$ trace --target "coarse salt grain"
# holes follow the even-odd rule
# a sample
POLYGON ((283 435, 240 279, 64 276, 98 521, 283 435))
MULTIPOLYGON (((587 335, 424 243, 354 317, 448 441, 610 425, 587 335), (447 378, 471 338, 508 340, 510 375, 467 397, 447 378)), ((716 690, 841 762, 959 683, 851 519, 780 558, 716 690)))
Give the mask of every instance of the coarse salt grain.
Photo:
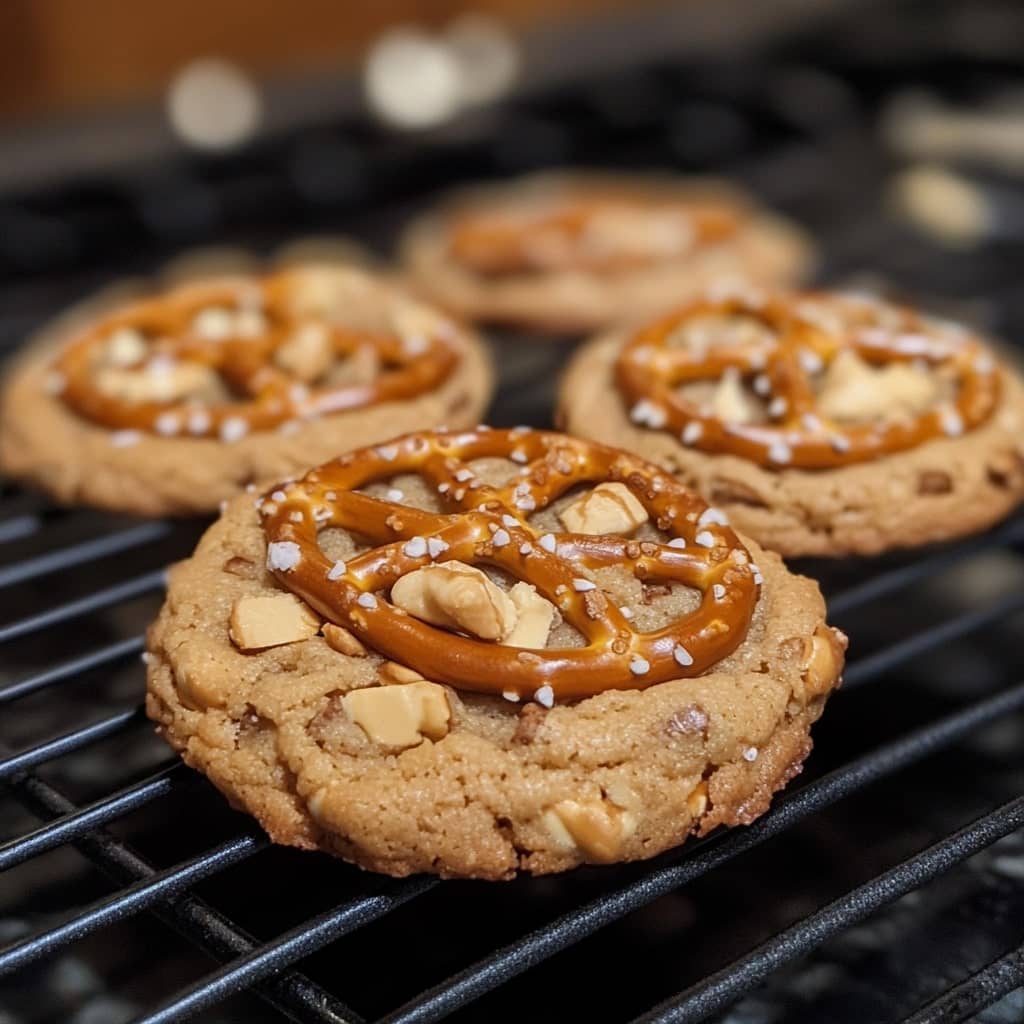
POLYGON ((272 500, 278 502, 284 502, 286 499, 286 493, 282 490, 279 489, 272 492, 271 497, 272 500))
POLYGON ((578 592, 588 592, 596 589, 596 584, 589 580, 584 578, 573 578, 573 588, 578 592))
POLYGON ((368 609, 375 609, 378 603, 374 594, 370 593, 361 593, 357 599, 357 604, 362 607, 368 609))
POLYGON ((768 453, 769 459, 775 463, 784 464, 789 462, 792 458, 792 450, 788 444, 780 440, 776 440, 770 445, 768 453))
POLYGON ((386 491, 386 497, 389 502, 399 503, 404 500, 404 494, 400 489, 393 488, 386 491))
POLYGON ((752 746, 745 749, 742 756, 747 762, 755 762, 759 754, 758 748, 752 746))
POLYGON ((385 461, 392 461, 397 458, 398 452, 397 446, 390 445, 392 446, 380 446, 375 449, 377 455, 385 461))
POLYGON ((630 671, 635 675, 646 675, 650 670, 650 662, 646 659, 639 655, 635 654, 631 658, 629 664, 630 671))
POLYGON ((408 541, 403 547, 403 552, 407 557, 414 558, 422 557, 427 554, 428 548, 427 543, 425 538, 421 536, 415 536, 408 541))
POLYGON ((302 523, 304 518, 303 511, 295 510, 290 513, 289 518, 292 522, 297 523, 302 523))
POLYGON ((156 432, 164 436, 172 436, 178 433, 180 429, 180 421, 177 415, 173 413, 162 413, 156 419, 154 425, 156 432))
POLYGON ((807 349, 801 349, 798 354, 798 359, 803 370, 809 374, 815 374, 821 372, 824 367, 824 361, 814 352, 807 349))
POLYGON ((726 595, 726 590, 725 586, 719 583, 717 583, 712 586, 712 591, 713 595, 716 600, 722 600, 726 595))
POLYGON ((830 438, 830 444, 834 451, 840 453, 844 453, 850 450, 851 446, 850 440, 844 436, 840 435, 835 435, 830 438))
POLYGON ((291 571, 298 565, 301 559, 301 552, 298 544, 291 541, 270 542, 267 549, 267 567, 272 570, 285 571, 291 571))
POLYGON ((514 517, 507 514, 502 514, 501 520, 504 526, 510 529, 514 529, 520 526, 520 522, 514 517))
POLYGON ((524 449, 518 448, 511 451, 509 455, 509 459, 514 462, 521 464, 525 464, 528 460, 528 457, 524 449))
POLYGON ((466 482, 473 478, 473 472, 467 468, 461 468, 456 471, 454 475, 456 480, 460 482, 466 482))
POLYGON ((533 551, 533 546, 529 542, 525 542, 519 546, 519 553, 525 556, 531 554, 533 551))
POLYGON ((663 408, 646 399, 641 399, 632 408, 630 412, 630 418, 634 423, 656 429, 664 427, 667 421, 667 413, 663 408))
POLYGON ((627 606, 619 606, 619 610, 623 617, 629 620, 633 619, 634 614, 631 608, 627 606))
POLYGON ((669 540, 667 546, 677 549, 685 549, 687 546, 686 538, 676 537, 669 540))
POLYGON ((944 433, 948 436, 953 437, 957 437, 963 434, 964 430, 964 424, 962 418, 956 410, 952 409, 944 409, 941 414, 941 422, 944 433))
POLYGON ((762 374, 760 374, 754 378, 752 385, 753 389, 759 396, 766 396, 772 391, 770 378, 762 374))
POLYGON ((514 502, 515 506, 522 511, 532 511, 536 509, 536 502, 533 496, 527 494, 517 497, 514 502))
POLYGON ((492 540, 493 547, 502 547, 506 546, 510 543, 511 539, 508 531, 502 528, 497 530, 493 535, 492 540))
POLYGON ((513 703, 518 703, 521 699, 519 694, 514 691, 506 690, 502 692, 503 699, 513 703))
POLYGON ((714 507, 707 507, 701 514, 697 522, 698 527, 702 527, 713 524, 728 526, 729 522, 725 513, 721 510, 714 507))
POLYGON ((220 436, 223 441, 230 443, 236 442, 245 437, 248 432, 248 425, 245 420, 237 417, 229 417, 223 421, 220 427, 220 436))
POLYGON ((535 691, 534 698, 536 702, 549 709, 553 707, 554 701, 554 693, 551 685, 543 685, 535 691))
POLYGON ((187 418, 187 428, 190 433, 196 435, 204 434, 210 428, 211 422, 211 418, 209 414, 206 410, 198 409, 190 412, 187 418))
POLYGON ((344 575, 347 571, 346 563, 342 560, 336 560, 333 564, 327 574, 327 579, 333 581, 337 580, 344 575))
POLYGON ((777 418, 784 415, 788 408, 788 401, 783 396, 775 396, 768 405, 768 410, 770 415, 777 418))
POLYGON ((681 440, 688 445, 693 445, 699 440, 703 433, 703 427, 701 423, 696 421, 691 421, 686 425, 681 434, 681 440))
POLYGON ((553 534, 547 533, 539 538, 539 544, 544 550, 550 553, 555 553, 557 546, 557 541, 553 534))
POLYGON ((120 448, 132 446, 138 443, 142 436, 138 430, 117 430, 110 435, 110 442, 112 446, 120 448))
POLYGON ((715 539, 713 534, 709 531, 705 530, 701 530, 696 535, 694 539, 695 544, 702 547, 709 548, 713 548, 715 545, 715 539))
POLYGON ((673 651, 673 656, 677 663, 684 667, 689 667, 693 665, 694 661, 693 657, 687 649, 682 644, 677 644, 673 651))

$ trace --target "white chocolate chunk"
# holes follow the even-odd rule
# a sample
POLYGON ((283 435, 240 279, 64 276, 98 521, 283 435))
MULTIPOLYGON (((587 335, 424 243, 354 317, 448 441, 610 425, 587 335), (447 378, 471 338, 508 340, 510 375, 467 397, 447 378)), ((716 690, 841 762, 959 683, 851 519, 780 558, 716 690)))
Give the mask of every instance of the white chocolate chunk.
POLYGON ((157 369, 142 367, 131 369, 113 366, 100 369, 96 375, 96 387, 105 394, 126 402, 168 402, 188 398, 215 400, 220 397, 222 390, 217 374, 212 368, 195 362, 184 361, 173 363, 165 368, 157 369))
POLYGON ((229 622, 229 634, 235 645, 243 651, 252 651, 302 641, 315 635, 320 629, 320 619, 309 607, 292 594, 286 592, 269 595, 249 595, 238 598, 233 606, 229 622))
POLYGON ((858 421, 889 417, 903 413, 919 413, 936 400, 938 393, 937 379, 927 372, 907 364, 895 363, 875 369, 851 350, 845 349, 839 352, 826 371, 818 401, 819 410, 826 417, 843 422, 858 421))
POLYGON ((710 413, 721 422, 744 424, 752 422, 758 418, 758 407, 754 398, 747 393, 743 386, 738 371, 730 366, 723 374, 710 403, 710 413))
POLYGON ((517 619, 516 609, 510 597, 477 568, 457 561, 449 561, 436 565, 427 565, 403 576, 392 586, 391 597, 392 603, 425 622, 451 629, 463 631, 485 640, 502 640, 513 630, 517 619))
POLYGON ((394 747, 406 748, 418 745, 425 739, 440 740, 448 733, 451 711, 444 688, 438 684, 422 680, 405 684, 358 689, 346 694, 341 701, 350 719, 359 726, 371 741, 394 747))
POLYGON ((334 350, 327 327, 321 323, 309 322, 300 326, 285 343, 276 350, 274 360, 280 367, 299 379, 308 383, 320 378, 334 362, 334 350))
POLYGON ((509 596, 516 610, 518 618, 512 630, 502 641, 506 645, 532 649, 542 649, 546 646, 548 637, 555 613, 555 606, 538 594, 535 587, 520 580, 509 590, 509 596))
POLYGON ((569 532, 593 535, 615 534, 630 535, 648 519, 647 511, 628 487, 620 483, 602 483, 560 513, 559 518, 569 532))

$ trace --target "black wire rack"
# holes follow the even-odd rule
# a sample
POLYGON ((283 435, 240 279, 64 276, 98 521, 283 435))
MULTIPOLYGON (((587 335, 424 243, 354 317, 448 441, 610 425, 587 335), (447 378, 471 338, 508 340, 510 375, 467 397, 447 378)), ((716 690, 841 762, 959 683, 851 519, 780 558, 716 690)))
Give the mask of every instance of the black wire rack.
MULTIPOLYGON (((277 849, 154 738, 141 712, 143 629, 159 605, 166 564, 189 553, 204 524, 129 519, 50 507, 36 495, 8 488, 0 496, 0 829, 0 1021, 162 1022, 193 1018, 211 1021, 389 1022, 545 1020, 929 1022, 1023 1019, 1012 993, 1024 984, 1024 783, 1019 754, 1024 737, 1024 515, 962 543, 874 560, 797 566, 821 578, 832 620, 853 638, 847 679, 816 730, 817 748, 805 772, 754 825, 710 836, 648 863, 498 885, 373 877, 323 857, 277 849)), ((130 182, 91 183, 0 201, 0 220, 33 244, 0 246, 0 343, 11 349, 27 328, 94 285, 215 237, 267 248, 299 225, 344 229, 384 248, 405 216, 448 182, 566 162, 728 172, 807 224, 822 241, 826 279, 876 282, 952 313, 964 313, 1015 342, 1024 337, 1024 308, 1015 294, 1022 249, 1005 243, 951 256, 884 215, 884 183, 898 164, 878 141, 878 112, 900 88, 957 81, 965 99, 1020 82, 1020 70, 996 60, 926 48, 911 59, 901 30, 937 16, 935 5, 908 5, 857 44, 860 22, 729 65, 659 65, 509 105, 469 136, 400 142, 359 125, 310 129, 233 161, 144 169, 130 182), (809 106, 794 102, 795 84, 814 80, 809 106), (348 174, 332 185, 331 167, 340 160, 348 174)), ((511 335, 492 339, 503 386, 492 420, 548 425, 554 382, 568 349, 511 335)))

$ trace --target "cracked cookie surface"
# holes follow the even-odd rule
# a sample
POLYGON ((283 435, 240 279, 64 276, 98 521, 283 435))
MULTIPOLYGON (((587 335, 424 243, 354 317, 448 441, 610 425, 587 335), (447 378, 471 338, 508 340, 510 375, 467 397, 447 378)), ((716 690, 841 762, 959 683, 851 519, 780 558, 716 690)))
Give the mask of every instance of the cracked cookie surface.
MULTIPOLYGON (((700 676, 663 681, 635 691, 610 689, 573 702, 502 697, 438 684, 374 651, 370 632, 356 636, 333 623, 311 624, 276 577, 294 564, 296 552, 278 545, 271 554, 254 495, 234 498, 189 559, 172 570, 165 604, 148 637, 148 713, 168 742, 240 807, 255 816, 276 842, 328 852, 369 869, 395 875, 429 871, 450 877, 507 879, 519 872, 550 873, 579 865, 643 859, 716 827, 750 822, 766 810, 773 794, 798 772, 811 747, 809 731, 838 680, 846 640, 825 625, 823 600, 814 581, 788 573, 778 557, 743 540, 760 571, 760 592, 748 631, 734 651, 700 676)), ((689 587, 642 580, 619 564, 595 571, 597 589, 624 610, 640 631, 655 631, 696 609, 700 595, 689 587)), ((665 540, 619 493, 599 497, 583 486, 529 513, 528 522, 545 537, 567 520, 601 531, 617 524, 639 539, 665 540)), ((410 472, 367 484, 365 494, 433 512, 442 508, 437 489, 410 472)), ((585 639, 549 606, 540 626, 530 617, 531 647, 577 648, 585 639)), ((517 600, 512 577, 485 565, 487 585, 503 592, 494 630, 499 637, 536 602, 517 600)), ((329 565, 352 565, 371 545, 357 533, 331 527, 318 538, 329 565)), ((487 485, 508 482, 523 467, 503 457, 473 461, 472 472, 487 485)), ((404 602, 415 614, 433 593, 420 589, 404 602)), ((489 625, 466 619, 464 629, 488 633, 489 625)), ((439 596, 446 614, 456 609, 454 595, 439 596)))

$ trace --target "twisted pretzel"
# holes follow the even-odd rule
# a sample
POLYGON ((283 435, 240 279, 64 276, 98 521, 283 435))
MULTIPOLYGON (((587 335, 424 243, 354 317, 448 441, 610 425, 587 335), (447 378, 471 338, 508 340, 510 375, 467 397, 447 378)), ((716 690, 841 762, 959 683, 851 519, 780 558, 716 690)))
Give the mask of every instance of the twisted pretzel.
POLYGON ((919 316, 908 309, 849 298, 840 304, 846 321, 841 326, 826 321, 793 298, 778 296, 766 299, 740 296, 720 299, 700 299, 637 332, 622 350, 615 365, 618 385, 632 407, 632 418, 653 428, 669 431, 700 451, 733 454, 767 467, 830 468, 863 462, 945 436, 957 436, 985 422, 998 404, 1000 386, 994 358, 979 340, 963 336, 941 336, 919 316), (954 400, 911 416, 864 424, 837 424, 819 411, 813 380, 843 350, 850 350, 871 364, 924 362, 934 371, 949 372, 957 387, 954 400), (765 423, 729 423, 704 414, 674 390, 683 384, 719 378, 731 367, 744 376, 765 399, 768 419, 765 423), (738 315, 752 319, 772 331, 771 340, 708 347, 703 350, 669 347, 673 334, 694 318, 707 315, 738 315))
POLYGON ((279 581, 330 620, 352 630, 371 647, 431 679, 472 691, 529 697, 546 684, 559 699, 579 698, 609 689, 631 689, 701 673, 736 649, 746 634, 757 599, 760 576, 733 531, 697 497, 647 463, 624 452, 552 433, 481 428, 464 433, 413 433, 384 446, 357 451, 310 472, 302 480, 264 498, 261 509, 267 541, 289 557, 268 560, 279 581), (436 629, 390 604, 384 595, 396 579, 435 560, 491 565, 534 585, 588 641, 582 648, 529 650, 493 644, 436 629), (577 484, 619 480, 631 490, 658 526, 684 546, 602 536, 565 533, 539 535, 527 518, 577 484), (580 571, 614 565, 627 566, 638 578, 676 581, 703 592, 698 609, 655 632, 637 633, 621 610, 597 588, 581 584, 580 571), (437 514, 357 493, 357 487, 402 473, 416 473, 436 487, 449 512, 437 514), (316 544, 319 531, 331 526, 346 528, 378 546, 334 567, 316 544), (497 488, 484 485, 466 464, 474 460, 499 455, 523 464, 518 481, 497 488))
POLYGON ((449 248, 454 260, 480 273, 494 275, 570 269, 609 272, 649 265, 688 254, 693 248, 721 241, 737 233, 743 214, 733 206, 707 199, 685 200, 611 194, 561 202, 554 210, 532 214, 501 211, 467 212, 456 218, 450 226, 449 248), (637 232, 639 248, 624 248, 594 235, 600 219, 609 215, 623 219, 644 218, 637 232))
POLYGON ((458 351, 448 336, 435 335, 402 337, 347 328, 320 317, 298 314, 294 307, 295 272, 284 271, 247 284, 226 282, 181 288, 119 310, 90 327, 64 350, 54 366, 62 381, 61 398, 80 415, 112 429, 128 428, 167 434, 186 432, 196 437, 217 437, 231 441, 249 432, 270 429, 291 420, 306 419, 383 402, 409 398, 437 387, 457 365, 458 351), (194 400, 131 400, 101 391, 96 385, 96 374, 104 348, 117 330, 139 331, 148 341, 145 355, 124 369, 156 371, 158 365, 181 361, 214 369, 233 398, 211 403, 194 400), (305 325, 323 331, 336 356, 351 356, 362 350, 370 352, 380 371, 371 382, 333 386, 307 386, 274 362, 274 354, 305 325), (211 309, 259 313, 261 329, 214 338, 200 334, 195 325, 197 315, 211 309))

